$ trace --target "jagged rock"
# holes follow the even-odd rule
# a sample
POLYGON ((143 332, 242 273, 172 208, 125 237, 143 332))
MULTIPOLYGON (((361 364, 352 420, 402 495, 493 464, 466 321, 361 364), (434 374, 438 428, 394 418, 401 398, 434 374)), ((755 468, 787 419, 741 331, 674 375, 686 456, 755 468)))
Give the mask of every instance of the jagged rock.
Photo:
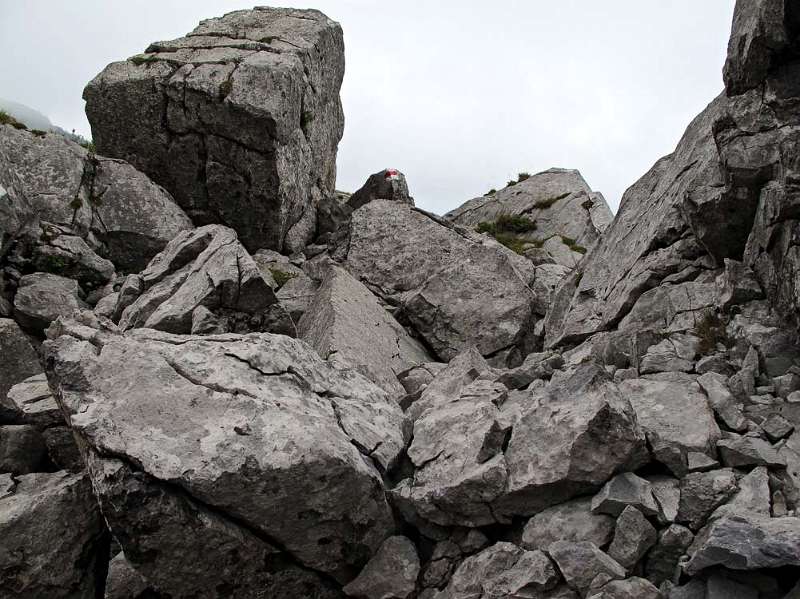
POLYGON ((794 430, 794 425, 783 417, 777 414, 773 414, 762 424, 762 428, 770 441, 775 443, 784 438, 788 437, 794 430))
POLYGON ((24 327, 36 332, 40 333, 60 316, 69 317, 75 312, 88 307, 80 296, 79 287, 76 281, 48 273, 35 273, 21 277, 14 302, 14 311, 15 319, 24 327))
POLYGON ((693 335, 679 334, 673 334, 659 343, 650 346, 640 362, 639 370, 641 374, 646 374, 662 372, 691 372, 694 368, 694 361, 699 343, 698 338, 693 335))
POLYGON ((662 595, 657 588, 648 581, 637 577, 633 577, 628 579, 620 581, 619 580, 610 582, 601 588, 600 593, 592 594, 589 599, 662 599, 662 595))
POLYGON ((296 276, 291 277, 282 285, 276 290, 276 295, 281 305, 290 315, 295 323, 299 323, 303 315, 311 304, 315 297, 319 286, 308 276, 303 273, 301 273, 296 276))
POLYGON ((647 555, 645 570, 647 579, 655 585, 659 585, 665 581, 677 581, 680 573, 679 568, 680 558, 684 555, 694 539, 694 535, 689 529, 677 524, 671 524, 670 526, 660 531, 655 545, 647 555))
POLYGON ((85 455, 94 491, 106 521, 132 567, 161 593, 178 597, 196 597, 203 599, 218 597, 220 588, 233 596, 250 597, 264 596, 285 599, 306 596, 316 599, 339 599, 343 595, 313 571, 304 569, 245 525, 235 523, 214 508, 205 505, 184 492, 176 491, 170 485, 113 458, 102 458, 91 449, 85 455))
POLYGON ((540 597, 544 599, 568 596, 555 593, 555 588, 561 578, 550 560, 542 551, 526 551, 508 542, 499 542, 477 554, 464 560, 453 575, 449 584, 437 599, 489 599, 497 597, 540 597), (548 594, 552 589, 554 594, 548 594))
POLYGON ((17 477, 14 492, 0 500, 0 569, 0 595, 11 599, 17 597, 49 599, 96 599, 96 588, 101 588, 97 577, 104 575, 108 549, 103 520, 92 495, 91 487, 85 475, 72 475, 63 471, 50 474, 40 473, 17 477))
POLYGON ((415 546, 405 537, 397 536, 387 538, 361 572, 359 576, 345 586, 343 590, 346 595, 362 599, 407 599, 414 592, 420 568, 419 560, 415 546))
MULTIPOLYGON (((175 333, 189 333, 196 324, 196 329, 203 329, 195 312, 199 305, 208 309, 221 321, 216 327, 217 331, 239 332, 266 331, 294 335, 294 326, 290 318, 278 303, 274 293, 262 276, 260 270, 244 248, 237 240, 236 233, 231 229, 217 225, 206 226, 182 233, 172 240, 161 253, 156 256, 141 274, 141 295, 121 311, 119 324, 122 329, 144 327, 175 333)), ((136 289, 136 279, 129 278, 132 284, 122 287, 119 302, 128 303, 136 289)))
POLYGON ((558 541, 550 545, 550 555, 557 565, 567 584, 573 589, 585 595, 597 575, 607 576, 609 581, 616 579, 624 579, 626 575, 625 569, 591 542, 578 542, 558 541))
POLYGON ((684 569, 691 575, 711 566, 720 565, 731 570, 750 570, 800 565, 800 518, 793 517, 773 518, 756 515, 734 514, 713 521, 698 534, 690 550, 691 558, 684 569))
POLYGON ((384 389, 390 396, 398 398, 404 394, 404 389, 397 379, 398 374, 414 366, 431 361, 425 349, 415 340, 409 336, 403 328, 378 302, 365 286, 340 267, 332 266, 313 301, 298 324, 299 337, 313 347, 326 360, 337 368, 354 368, 384 389))
POLYGON ((733 467, 762 466, 785 467, 786 463, 775 448, 766 441, 758 437, 746 436, 734 436, 717 441, 717 446, 724 466, 733 467))
POLYGON ((502 216, 523 216, 536 223, 534 230, 517 234, 520 239, 542 244, 540 251, 544 252, 551 261, 571 268, 587 249, 595 242, 614 217, 601 193, 593 192, 578 171, 554 168, 531 176, 495 193, 470 200, 458 208, 446 214, 445 218, 465 227, 474 228, 481 223, 494 223, 502 216))
POLYGON ((709 577, 707 582, 705 599, 759 599, 759 593, 757 589, 737 581, 732 580, 723 574, 716 574, 709 577))
POLYGON ((675 521, 679 509, 680 493, 680 480, 671 477, 660 475, 653 475, 646 478, 650 482, 653 495, 659 507, 658 519, 663 524, 671 523, 675 521))
POLYGON ((725 258, 724 263, 724 270, 717 280, 717 284, 719 288, 719 303, 721 307, 728 309, 734 305, 740 305, 763 297, 763 292, 752 270, 740 262, 725 258))
MULTIPOLYGON (((41 372, 41 367, 36 352, 27 338, 14 320, 0 318, 0 354, 2 358, 0 362, 0 404, 4 403, 5 398, 12 387, 28 378, 41 372)), ((0 421, 3 417, 2 413, 4 410, 0 406, 0 421)))
POLYGON ((39 231, 39 222, 69 228, 83 235, 90 232, 102 243, 109 259, 123 271, 139 270, 179 232, 191 228, 191 222, 170 195, 128 164, 88 153, 84 148, 57 135, 39 136, 7 126, 0 126, 0 184, 14 193, 15 202, 10 214, 4 215, 2 228, 9 237, 17 237, 25 231, 39 231))
POLYGON ((641 478, 630 472, 626 472, 618 475, 605 484, 599 493, 591 499, 591 511, 596 514, 607 514, 617 517, 628 507, 632 506, 649 516, 656 516, 659 512, 659 508, 653 495, 651 484, 646 480, 641 478))
POLYGON ((686 523, 689 528, 696 530, 702 526, 708 516, 719 506, 727 501, 739 489, 732 469, 722 469, 708 472, 687 474, 681 481, 681 490, 680 501, 677 518, 678 522, 686 523))
POLYGON ((123 552, 119 552, 109 563, 108 572, 106 582, 105 595, 105 599, 146 599, 148 595, 155 595, 155 592, 149 584, 130 564, 126 559, 123 552))
POLYGON ((63 416, 51 393, 44 373, 39 373, 28 378, 12 387, 5 398, 0 398, 0 421, 12 424, 32 424, 42 428, 63 424, 63 416))
POLYGON ((529 354, 521 365, 517 367, 506 371, 498 378, 499 382, 503 383, 510 389, 520 389, 528 386, 535 380, 547 378, 549 379, 557 369, 563 367, 564 363, 563 357, 560 354, 552 352, 539 353, 529 354))
POLYGON ((547 552, 550 545, 556 541, 565 541, 576 542, 589 541, 600 547, 606 546, 612 539, 615 523, 614 518, 603 514, 592 514, 591 509, 591 500, 587 498, 580 498, 546 509, 532 517, 525 526, 522 534, 521 545, 527 549, 539 549, 547 552))
POLYGON ((649 549, 657 542, 657 531, 647 520, 641 511, 629 505, 622 512, 617 519, 613 541, 608 550, 608 555, 614 559, 622 566, 631 572, 649 549))
POLYGON ((320 12, 260 7, 206 20, 184 38, 151 44, 143 54, 110 65, 89 83, 84 92, 94 140, 100 153, 127 160, 165 187, 199 224, 218 222, 234 228, 250 252, 263 247, 298 251, 312 238, 315 228, 315 204, 334 189, 336 148, 343 131, 343 117, 339 95, 344 69, 344 51, 341 27, 320 12))
POLYGON ((351 210, 355 210, 368 203, 377 199, 383 199, 413 206, 415 201, 410 197, 405 175, 395 169, 385 169, 371 175, 363 186, 348 198, 347 204, 351 210))
POLYGON ((0 427, 0 472, 7 472, 16 475, 37 472, 47 454, 46 446, 40 431, 32 425, 7 425, 0 427))
MULTIPOLYGON (((177 336, 141 328, 124 335, 74 322, 58 322, 45 346, 51 387, 72 428, 88 451, 114 456, 136 465, 136 473, 108 458, 99 458, 100 470, 112 468, 106 501, 111 503, 138 474, 167 482, 168 502, 179 501, 172 488, 212 509, 225 527, 245 526, 275 542, 305 566, 346 579, 362 566, 392 529, 391 513, 384 497, 380 471, 391 468, 404 448, 400 409, 377 387, 357 373, 336 371, 301 342, 284 336, 267 334, 200 336, 177 336)), ((163 582, 140 568, 141 559, 133 545, 141 541, 146 546, 155 539, 136 539, 137 520, 134 514, 121 514, 119 523, 109 522, 131 563, 160 588, 163 582)), ((176 544, 171 543, 163 559, 174 567, 176 544)), ((105 485, 93 473, 96 488, 105 485)), ((179 521, 163 524, 184 529, 179 521)))
POLYGON ((747 423, 740 407, 727 385, 727 376, 713 372, 709 372, 698 377, 697 382, 706 393, 709 403, 716 415, 728 429, 739 432, 747 431, 747 423))
POLYGON ((719 518, 724 516, 737 514, 770 516, 771 509, 771 499, 768 470, 764 466, 755 468, 738 482, 739 490, 728 503, 721 506, 714 511, 710 518, 719 518))
POLYGON ((690 378, 675 378, 668 380, 656 380, 639 378, 622 381, 619 386, 621 394, 628 399, 636 412, 638 421, 646 435, 654 457, 678 476, 686 474, 686 454, 694 451, 713 456, 715 444, 720 437, 720 431, 705 396, 698 385, 690 378))
POLYGON ((785 3, 781 0, 761 0, 743 1, 736 2, 732 34, 729 42, 727 59, 724 69, 724 77, 727 91, 731 95, 741 94, 757 86, 765 79, 774 60, 789 43, 789 36, 785 24, 786 15, 785 3))
POLYGON ((535 324, 545 312, 551 290, 547 288, 546 277, 537 278, 538 267, 492 240, 459 229, 410 206, 386 200, 374 200, 354 212, 349 227, 349 243, 338 248, 335 255, 342 259, 347 269, 381 297, 400 304, 401 311, 441 360, 448 361, 461 351, 474 344, 485 357, 521 345, 529 353, 535 324))
POLYGON ((84 464, 71 430, 65 426, 53 426, 42 431, 42 436, 44 439, 49 459, 57 468, 74 472, 81 472, 84 468, 84 464))
POLYGON ((667 597, 670 599, 707 599, 706 594, 706 580, 694 579, 683 586, 670 588, 667 597))
POLYGON ((69 234, 54 226, 42 226, 40 230, 35 232, 35 242, 31 242, 30 258, 32 267, 37 271, 50 273, 77 280, 82 287, 88 290, 103 286, 113 278, 116 269, 112 262, 97 255, 81 237, 69 234))

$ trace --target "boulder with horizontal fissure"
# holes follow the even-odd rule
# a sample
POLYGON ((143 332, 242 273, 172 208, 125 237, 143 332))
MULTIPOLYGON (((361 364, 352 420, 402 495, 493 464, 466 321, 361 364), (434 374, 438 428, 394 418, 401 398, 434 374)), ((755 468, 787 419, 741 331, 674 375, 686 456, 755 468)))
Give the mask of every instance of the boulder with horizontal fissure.
POLYGON ((318 11, 259 7, 205 20, 186 37, 151 44, 145 53, 109 65, 85 87, 84 96, 95 142, 100 153, 127 160, 169 190, 198 224, 217 222, 234 228, 249 251, 262 248, 300 250, 315 232, 315 203, 334 192, 336 150, 343 131, 343 115, 339 95, 344 69, 344 50, 341 27, 318 11))
MULTIPOLYGON (((81 444, 102 455, 117 456, 143 473, 178 490, 223 515, 271 539, 305 566, 346 579, 365 563, 394 526, 384 495, 380 471, 391 469, 404 447, 401 410, 382 390, 357 373, 336 371, 304 343, 285 336, 267 334, 196 336, 177 336, 142 328, 123 334, 68 321, 50 329, 53 340, 46 343, 49 379, 59 403, 81 444)), ((137 557, 122 544, 132 563, 137 557)), ((129 520, 120 533, 135 525, 129 520)))
POLYGON ((339 368, 354 368, 372 380, 395 398, 403 395, 404 389, 397 379, 398 374, 422 363, 431 361, 426 351, 419 342, 410 337, 400 324, 383 308, 365 286, 340 267, 332 266, 314 298, 298 324, 299 337, 316 349, 320 356, 339 368))

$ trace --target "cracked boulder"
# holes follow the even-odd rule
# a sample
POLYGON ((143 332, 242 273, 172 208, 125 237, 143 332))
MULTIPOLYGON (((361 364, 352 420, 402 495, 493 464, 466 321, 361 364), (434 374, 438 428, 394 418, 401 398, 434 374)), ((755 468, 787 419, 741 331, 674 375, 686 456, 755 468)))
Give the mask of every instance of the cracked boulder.
MULTIPOLYGON (((357 373, 336 371, 303 342, 285 336, 257 333, 246 335, 178 336, 142 328, 121 334, 110 327, 98 329, 73 321, 59 321, 45 347, 50 382, 57 400, 82 446, 100 502, 110 508, 127 496, 133 507, 152 492, 154 506, 141 504, 153 526, 140 527, 138 516, 122 507, 116 516, 106 516, 129 561, 158 587, 174 568, 217 570, 217 557, 204 546, 222 543, 232 551, 236 542, 218 540, 216 528, 224 528, 227 534, 261 540, 257 551, 281 552, 277 558, 347 581, 356 574, 395 527, 384 494, 381 473, 393 467, 404 447, 401 410, 378 387, 357 373), (186 563, 186 539, 197 535, 192 519, 184 520, 185 509, 192 511, 213 538, 197 545, 199 564, 186 563)), ((230 577, 236 576, 236 556, 231 552, 230 577)), ((244 558, 240 568, 257 567, 244 558)))
MULTIPOLYGON (((0 186, 5 187, 12 201, 0 207, 1 236, 10 240, 28 234, 33 235, 36 246, 41 235, 49 236, 52 230, 69 230, 90 244, 91 250, 106 258, 123 271, 138 271, 177 234, 192 227, 191 222, 169 194, 129 164, 90 153, 80 146, 56 134, 35 135, 31 133, 0 125, 0 186)), ((74 259, 77 241, 47 243, 44 239, 41 247, 33 254, 34 261, 48 271, 64 268, 74 269, 82 261, 74 259)), ((93 271, 102 275, 108 267, 81 247, 80 251, 90 263, 93 271)))
POLYGON ((34 273, 21 277, 14 301, 14 315, 17 322, 30 331, 41 334, 53 321, 60 317, 70 317, 76 312, 88 307, 81 297, 81 289, 75 280, 47 273, 34 273))
POLYGON ((361 599, 406 599, 414 593, 420 569, 420 564, 416 549, 413 543, 405 537, 399 536, 392 536, 387 539, 357 577, 343 588, 344 593, 350 597, 361 599))
POLYGON ((185 333, 269 331, 294 336, 295 330, 290 317, 280 305, 273 291, 253 259, 239 242, 234 230, 218 225, 209 225, 182 233, 172 240, 162 252, 156 256, 141 274, 128 277, 120 292, 115 312, 120 314, 119 325, 124 330, 141 327, 150 328, 173 333, 185 333))
POLYGON ((431 360, 423 346, 409 335, 401 325, 394 319, 365 286, 340 267, 331 266, 317 293, 298 324, 298 336, 317 350, 321 357, 338 368, 353 368, 380 386, 391 396, 399 399, 405 392, 396 375, 431 360))
POLYGON ((36 351, 27 337, 15 321, 10 319, 0 318, 0 353, 3 357, 0 361, 0 421, 4 421, 5 400, 8 393, 12 387, 28 378, 41 372, 41 366, 36 351))
POLYGON ((349 271, 388 303, 398 305, 403 315, 441 360, 450 360, 461 351, 473 345, 485 356, 504 354, 516 347, 522 352, 518 361, 537 346, 535 326, 545 312, 556 281, 549 280, 546 270, 554 265, 534 267, 530 262, 487 237, 470 232, 408 205, 388 200, 373 200, 355 211, 350 222, 347 240, 340 243, 333 254, 349 271))
POLYGON ((315 205, 334 191, 336 151, 343 132, 343 113, 339 95, 344 69, 344 45, 340 26, 318 11, 260 7, 232 12, 222 17, 204 20, 187 37, 152 43, 143 54, 107 66, 83 91, 94 141, 101 153, 130 162, 172 193, 197 224, 220 223, 236 230, 247 249, 300 250, 314 235, 316 222, 315 205))
POLYGON ((18 598, 57 599, 96 599, 96 589, 101 587, 108 555, 108 543, 103 519, 93 496, 90 482, 85 475, 70 474, 63 472, 29 474, 17 477, 6 494, 0 495, 0 596, 10 599, 18 598))
POLYGON ((613 219, 611 211, 602 195, 592 190, 577 170, 554 168, 526 178, 497 192, 470 200, 443 217, 459 225, 473 229, 482 223, 493 224, 503 217, 524 217, 536 224, 530 230, 517 233, 519 240, 537 244, 535 261, 554 263, 572 268, 599 237, 613 219))

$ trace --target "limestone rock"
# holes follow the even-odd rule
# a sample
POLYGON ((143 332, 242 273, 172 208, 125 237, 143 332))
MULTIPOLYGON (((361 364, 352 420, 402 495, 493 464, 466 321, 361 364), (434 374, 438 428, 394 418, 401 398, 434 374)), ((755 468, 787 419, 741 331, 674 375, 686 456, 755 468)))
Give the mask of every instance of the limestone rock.
MULTIPOLYGON (((358 374, 336 371, 301 342, 284 336, 267 334, 199 336, 177 336, 141 328, 123 335, 67 321, 50 331, 55 340, 47 342, 48 376, 59 403, 81 443, 91 451, 121 457, 157 481, 165 481, 215 510, 227 527, 230 519, 272 539, 304 565, 344 579, 365 563, 392 529, 391 513, 385 500, 380 472, 393 466, 404 446, 401 411, 379 388, 358 374)), ((135 477, 119 464, 115 466, 108 502, 135 477)), ((126 515, 113 533, 135 542, 136 517, 126 515)), ((136 565, 139 555, 121 542, 129 560, 136 565)), ((147 579, 160 586, 161 582, 144 572, 147 579)), ((103 457, 99 468, 112 468, 103 457)))
POLYGON ((148 583, 130 564, 125 557, 122 551, 109 561, 108 573, 106 581, 105 595, 105 599, 142 599, 147 596, 147 593, 154 594, 155 592, 148 583))
POLYGON ((402 327, 378 302, 365 286, 340 267, 332 266, 313 301, 298 324, 298 336, 313 347, 325 359, 338 368, 354 368, 380 386, 393 397, 398 398, 403 395, 404 389, 397 379, 399 373, 419 364, 431 361, 426 351, 417 341, 410 337, 402 327))
POLYGON ((719 450, 723 464, 730 467, 764 466, 785 467, 786 463, 773 446, 766 441, 758 437, 746 436, 735 436, 718 441, 717 446, 719 450))
POLYGON ((494 241, 464 231, 409 206, 386 200, 375 200, 354 211, 348 232, 349 242, 338 247, 337 253, 346 268, 381 297, 399 304, 402 313, 441 360, 447 361, 472 344, 485 356, 520 346, 525 356, 536 342, 530 339, 535 324, 545 312, 551 291, 542 280, 536 283, 537 267, 494 241))
POLYGON ((16 320, 23 326, 33 331, 40 333, 60 316, 69 317, 75 312, 88 307, 80 297, 79 286, 74 280, 51 274, 43 273, 34 273, 22 277, 19 282, 19 287, 14 302, 14 312, 16 320))
POLYGON ((726 515, 733 515, 737 514, 770 516, 771 510, 771 498, 768 469, 762 466, 754 469, 738 482, 739 489, 730 501, 721 506, 714 511, 710 518, 719 518, 726 515))
POLYGON ((733 496, 738 489, 738 485, 733 471, 729 469, 721 469, 708 472, 687 474, 681 481, 681 489, 680 502, 677 519, 679 522, 686 523, 689 528, 696 530, 702 526, 708 516, 719 506, 733 496))
POLYGON ((45 442, 39 430, 31 425, 8 425, 0 427, 0 472, 7 472, 15 475, 26 474, 38 471, 47 453, 45 442))
MULTIPOLYGON (((0 404, 4 403, 5 398, 12 387, 28 378, 41 372, 41 367, 36 352, 28 339, 16 323, 10 319, 0 318, 0 354, 4 357, 0 361, 0 404)), ((0 412, 4 411, 0 407, 0 412)))
POLYGON ((4 572, 0 580, 0 595, 10 598, 35 597, 43 599, 96 599, 97 577, 104 574, 108 548, 102 517, 93 498, 90 483, 85 475, 72 475, 63 471, 50 474, 40 473, 20 476, 12 493, 0 500, 0 571, 4 572))
POLYGON ((383 199, 413 206, 415 201, 410 197, 405 175, 395 169, 385 169, 377 173, 371 175, 363 186, 348 198, 347 203, 351 210, 355 210, 368 203, 377 199, 383 199))
POLYGON ((30 424, 43 428, 64 424, 63 416, 51 393, 44 373, 40 373, 27 378, 10 389, 5 399, 0 398, 0 420, 12 424, 30 424))
POLYGON ((387 538, 359 575, 342 589, 348 596, 363 599, 407 599, 414 592, 420 568, 419 560, 415 546, 405 537, 397 536, 387 538))
POLYGON ((624 397, 628 398, 636 413, 638 421, 646 435, 655 458, 679 476, 686 473, 686 454, 693 451, 713 456, 716 442, 720 439, 720 431, 705 396, 698 385, 690 379, 654 380, 640 378, 627 380, 620 383, 620 390, 624 397))
POLYGON ((111 63, 83 91, 95 143, 102 154, 125 159, 170 191, 198 224, 217 222, 234 228, 249 251, 261 248, 299 250, 312 238, 315 228, 315 204, 334 189, 336 149, 344 128, 339 92, 345 67, 341 27, 320 12, 260 7, 252 10, 242 10, 204 21, 186 37, 151 44, 144 53, 123 62, 111 63))
POLYGON ((606 546, 612 539, 615 523, 613 518, 604 514, 592 514, 591 509, 591 500, 587 498, 580 498, 546 509, 532 517, 526 524, 522 534, 521 545, 528 549, 538 549, 546 551, 553 542, 562 540, 573 542, 589 541, 600 547, 606 546))
POLYGON ((616 524, 614 538, 608 550, 608 555, 614 559, 621 565, 631 572, 639 561, 643 558, 646 552, 656 543, 657 533, 655 529, 638 509, 632 506, 627 506, 618 518, 616 524))
POLYGON ((673 524, 659 532, 656 544, 648 554, 645 565, 646 578, 655 585, 659 585, 665 581, 673 581, 678 580, 680 559, 684 555, 694 539, 692 532, 687 528, 677 524, 673 524))
POLYGON ((619 580, 610 582, 601 588, 600 593, 592 594, 589 599, 662 599, 662 595, 656 587, 648 581, 644 579, 636 577, 632 577, 625 580, 619 580))
POLYGON ((608 514, 617 517, 628 507, 632 506, 648 516, 656 516, 659 512, 659 508, 653 495, 651 484, 646 480, 641 478, 629 472, 617 475, 605 484, 599 493, 592 498, 591 505, 592 512, 598 514, 608 514))
POLYGON ((558 541, 550 545, 550 555, 557 565, 567 584, 572 588, 583 594, 587 592, 595 578, 600 575, 607 576, 609 580, 624 579, 626 575, 625 569, 613 559, 600 550, 592 542, 584 542, 574 543, 566 541, 558 541))
MULTIPOLYGON (((294 334, 294 326, 289 317, 277 302, 277 298, 251 257, 239 242, 233 230, 217 225, 210 225, 177 235, 141 274, 141 294, 121 312, 120 328, 144 327, 175 333, 191 333, 198 305, 206 308, 221 320, 220 328, 226 332, 267 331, 294 334)), ((119 302, 129 303, 130 297, 126 292, 135 293, 134 283, 120 291, 119 302)))
POLYGON ((747 431, 747 424, 741 409, 727 385, 727 377, 714 372, 709 372, 698 377, 697 382, 703 389, 707 396, 710 405, 718 417, 728 429, 739 432, 747 431))

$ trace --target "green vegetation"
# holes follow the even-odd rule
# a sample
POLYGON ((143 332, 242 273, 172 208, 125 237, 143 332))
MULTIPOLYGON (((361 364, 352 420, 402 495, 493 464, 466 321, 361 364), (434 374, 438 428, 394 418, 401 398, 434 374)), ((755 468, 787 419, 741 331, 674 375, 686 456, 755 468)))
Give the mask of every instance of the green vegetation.
POLYGON ((483 195, 485 196, 489 196, 493 195, 498 191, 494 188, 491 188, 486 194, 483 195))
POLYGON ((301 127, 305 132, 307 127, 314 119, 314 114, 309 111, 303 111, 301 118, 301 127))
POLYGON ((570 195, 569 191, 558 196, 538 201, 534 205, 535 208, 540 209, 545 209, 550 207, 560 200, 565 198, 570 195))
POLYGON ((157 54, 140 54, 132 57, 130 59, 136 66, 140 66, 140 65, 154 62, 158 60, 157 54))
POLYGON ((0 125, 10 125, 17 129, 24 130, 28 129, 26 125, 18 121, 11 115, 4 111, 0 110, 0 125))
POLYGON ((230 79, 225 80, 227 81, 222 82, 219 86, 219 94, 221 99, 225 98, 229 95, 232 90, 232 83, 230 79))
POLYGON ((86 141, 86 142, 79 144, 83 147, 89 152, 93 154, 96 153, 96 149, 95 145, 93 141, 86 141))
POLYGON ((589 210, 594 206, 594 202, 590 199, 587 199, 581 204, 582 208, 583 208, 588 211, 589 210))
POLYGON ((576 243, 575 239, 562 235, 560 235, 562 242, 566 245, 573 251, 581 254, 585 254, 587 250, 586 248, 576 243))
POLYGON ((695 326, 694 332, 700 340, 698 347, 699 354, 708 354, 715 351, 718 343, 727 344, 728 340, 725 324, 718 314, 710 310, 695 326))
POLYGON ((518 176, 517 183, 522 182, 530 178, 531 177, 530 173, 526 172, 520 172, 519 174, 518 172, 518 176))
POLYGON ((269 268, 270 272, 277 285, 277 290, 284 286, 288 281, 297 276, 295 273, 291 273, 287 272, 274 268, 269 268))
POLYGON ((493 237, 500 243, 517 253, 522 254, 527 246, 532 243, 521 237, 520 234, 532 232, 536 230, 536 222, 529 219, 528 217, 520 215, 500 215, 496 221, 490 222, 481 222, 476 227, 476 232, 489 234, 493 237))
POLYGON ((524 239, 508 233, 499 233, 492 236, 498 241, 498 242, 518 254, 523 254, 528 244, 524 239))
POLYGON ((266 37, 262 37, 259 41, 262 43, 270 44, 278 37, 274 36, 264 36, 266 37))

